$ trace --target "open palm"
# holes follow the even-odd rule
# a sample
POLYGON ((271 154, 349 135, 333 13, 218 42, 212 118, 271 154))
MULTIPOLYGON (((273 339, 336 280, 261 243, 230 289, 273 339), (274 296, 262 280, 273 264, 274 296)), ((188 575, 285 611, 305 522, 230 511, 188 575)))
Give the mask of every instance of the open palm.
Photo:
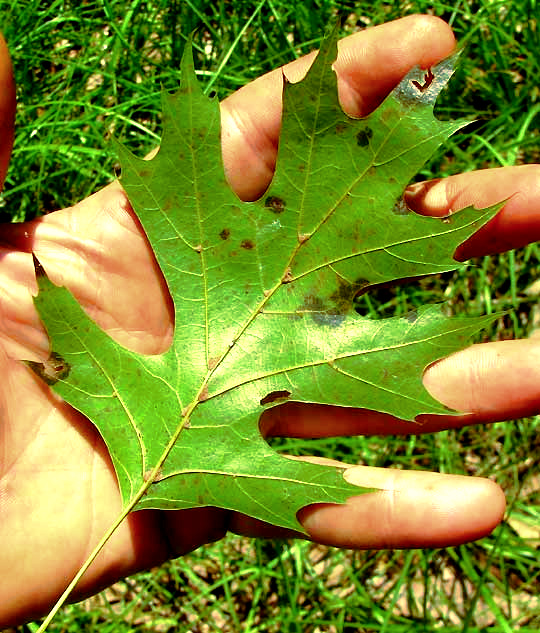
MULTIPOLYGON (((35 252, 54 282, 68 287, 87 311, 115 340, 141 353, 160 353, 168 347, 172 334, 172 308, 166 286, 138 222, 119 183, 114 183, 78 204, 30 223, 2 226, 0 280, 3 290, 0 306, 1 425, 0 430, 0 534, 3 549, 0 564, 0 627, 40 615, 58 596, 120 510, 121 502, 112 466, 103 442, 89 421, 58 398, 17 359, 44 361, 48 354, 47 339, 31 301, 36 289, 31 252, 35 252)), ((350 482, 382 489, 378 492, 351 498, 346 505, 318 505, 302 510, 299 518, 313 540, 346 547, 415 547, 454 544, 477 538, 491 531, 503 516, 504 498, 498 486, 485 479, 352 466, 345 474, 350 482)), ((425 417, 415 432, 431 432, 465 424, 494 421, 538 412, 540 401, 540 343, 533 339, 474 346, 427 369, 424 381, 431 393, 447 405, 470 414, 458 417, 425 417)), ((211 507, 182 511, 138 511, 123 523, 80 583, 76 597, 93 592, 123 576, 222 537, 227 530, 250 535, 282 537, 283 531, 239 515, 211 507)), ((437 18, 413 16, 343 39, 336 68, 343 107, 352 115, 364 115, 376 106, 414 64, 429 67, 451 52, 455 41, 449 27, 437 18)), ((471 203, 482 207, 509 197, 501 213, 457 251, 460 259, 523 245, 540 236, 540 169, 536 166, 470 173, 410 190, 408 203, 420 212, 442 215, 471 203)), ((223 155, 230 184, 242 199, 254 199, 264 191, 272 175, 280 123, 282 73, 279 69, 245 87, 222 103, 223 155)), ((266 413, 261 427, 268 435, 320 437, 330 434, 409 433, 412 425, 385 415, 366 411, 290 403, 266 413)), ((4 90, 3 115, 5 144, 0 153, 0 173, 4 173, 9 159, 12 91, 4 90)), ((285 68, 288 79, 299 80, 310 62, 309 56, 285 68)), ((0 82, 10 87, 8 51, 0 47, 0 82)))

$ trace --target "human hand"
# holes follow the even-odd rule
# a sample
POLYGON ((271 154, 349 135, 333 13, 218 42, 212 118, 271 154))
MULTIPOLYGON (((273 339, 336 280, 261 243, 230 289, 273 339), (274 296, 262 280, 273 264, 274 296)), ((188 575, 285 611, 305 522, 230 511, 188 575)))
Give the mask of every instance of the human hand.
MULTIPOLYGON (((0 535, 3 545, 0 581, 0 626, 40 615, 56 599, 120 510, 118 489, 107 451, 92 424, 53 394, 14 358, 44 360, 49 350, 30 298, 36 288, 30 251, 35 252, 53 281, 68 286, 92 317, 119 342, 142 353, 156 353, 166 350, 172 334, 172 307, 163 279, 121 187, 116 182, 77 205, 27 224, 4 226, 0 275, 4 289, 0 326, 1 395, 3 410, 0 473, 0 535)), ((501 489, 486 479, 352 466, 345 475, 353 483, 381 488, 380 492, 354 497, 345 505, 319 505, 302 510, 299 518, 313 540, 345 547, 414 547, 456 544, 490 533, 505 511, 501 489)), ((475 346, 427 369, 424 382, 430 391, 447 405, 472 413, 461 417, 426 417, 417 431, 430 432, 466 424, 520 416, 537 411, 540 400, 537 357, 540 344, 530 340, 475 346)), ((84 577, 74 597, 92 593, 122 577, 222 537, 227 530, 250 535, 283 536, 282 530, 213 507, 182 511, 142 511, 130 514, 84 577)), ((364 114, 373 109, 413 65, 431 66, 451 52, 455 42, 448 26, 434 18, 414 16, 343 39, 337 68, 342 104, 350 114, 364 114)), ((442 214, 473 202, 483 207, 516 193, 496 219, 459 250, 463 257, 525 244, 540 235, 540 214, 533 212, 540 202, 537 167, 482 172, 450 178, 410 198, 420 211, 442 214), (522 230, 521 217, 527 216, 527 230, 522 230)), ((223 102, 224 160, 231 185, 243 199, 253 199, 264 190, 272 174, 280 120, 281 71, 275 72, 251 84, 223 102)), ((340 434, 411 433, 411 424, 381 414, 329 407, 288 404, 265 414, 263 425, 266 434, 309 437, 340 434)), ((304 58, 286 68, 287 78, 298 80, 310 62, 304 58)))

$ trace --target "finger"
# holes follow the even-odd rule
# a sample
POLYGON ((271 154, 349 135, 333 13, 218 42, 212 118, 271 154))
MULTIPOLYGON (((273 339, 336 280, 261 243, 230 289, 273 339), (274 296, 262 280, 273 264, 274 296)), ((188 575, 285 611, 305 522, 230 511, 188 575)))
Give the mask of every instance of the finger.
MULTIPOLYGON (((334 67, 338 76, 339 97, 346 112, 354 116, 365 115, 375 107, 414 65, 428 67, 451 53, 455 45, 455 40, 449 25, 436 17, 415 15, 366 30, 341 40, 339 44, 339 55, 334 67)), ((233 188, 242 199, 253 200, 263 193, 273 175, 281 117, 282 68, 267 74, 241 89, 222 103, 223 157, 227 176, 233 188)), ((303 77, 314 57, 314 53, 284 66, 283 72, 289 81, 298 81, 303 77)))
POLYGON ((427 433, 474 424, 516 419, 540 414, 540 339, 535 337, 527 340, 503 341, 475 345, 434 363, 424 371, 423 383, 425 387, 434 398, 451 409, 465 414, 461 415, 420 415, 415 422, 401 420, 387 414, 361 409, 297 403, 287 403, 266 411, 261 420, 261 431, 268 436, 312 438, 351 435, 365 435, 414 434, 427 433))
MULTIPOLYGON (((355 485, 380 489, 376 492, 351 497, 346 504, 316 504, 301 510, 297 516, 313 541, 329 545, 357 549, 440 547, 455 545, 480 538, 490 533, 503 518, 505 506, 504 494, 498 485, 486 479, 418 471, 406 471, 356 466, 345 471, 345 479, 355 485)), ((233 518, 229 529, 238 533, 253 536, 286 536, 284 532, 239 515, 233 518)))
POLYGON ((503 341, 474 345, 437 362, 428 368, 424 375, 424 384, 428 390, 437 400, 454 409, 472 412, 474 421, 492 421, 514 419, 538 414, 540 410, 540 341, 537 337, 526 340, 503 341))
POLYGON ((500 212, 489 222, 457 249, 455 257, 461 262, 474 256, 496 253, 523 246, 540 239, 540 165, 527 165, 526 166, 508 167, 472 172, 426 182, 414 185, 404 194, 408 205, 416 211, 427 215, 442 216, 470 205, 482 208, 507 200, 500 212))
POLYGON ((2 188, 10 159, 13 144, 15 111, 16 102, 15 91, 11 61, 6 43, 0 34, 0 189, 2 188))

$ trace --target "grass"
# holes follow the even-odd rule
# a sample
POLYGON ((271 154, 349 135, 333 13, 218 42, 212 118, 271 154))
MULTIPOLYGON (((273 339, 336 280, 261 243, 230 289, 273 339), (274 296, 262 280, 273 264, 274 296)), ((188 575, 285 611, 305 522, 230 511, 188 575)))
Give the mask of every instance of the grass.
MULTIPOLYGON (((539 161, 540 93, 540 48, 539 9, 535 0, 463 0, 402 2, 317 0, 298 2, 274 0, 228 2, 111 0, 77 1, 0 0, 0 24, 12 52, 18 88, 17 137, 10 172, 0 202, 1 219, 25 220, 71 204, 110 181, 116 165, 108 140, 114 134, 142 156, 159 142, 161 85, 172 89, 178 82, 178 67, 186 36, 195 29, 196 66, 207 91, 216 90, 221 98, 263 72, 315 48, 331 16, 342 15, 344 33, 416 12, 430 12, 447 19, 467 49, 461 68, 438 104, 439 117, 474 117, 475 123, 458 135, 419 173, 419 179, 474 169, 539 161)), ((537 549, 540 543, 539 422, 538 418, 419 437, 381 437, 282 441, 281 448, 298 454, 315 453, 378 466, 425 469, 489 476, 505 488, 509 506, 506 520, 491 536, 467 546, 434 550, 370 552, 343 551, 302 542, 265 542, 233 536, 149 572, 126 579, 92 599, 65 608, 52 627, 52 631, 229 631, 392 632, 420 631, 477 632, 537 631, 540 627, 540 568, 537 549)), ((396 315, 443 293, 452 312, 474 314, 506 310, 487 335, 493 339, 523 337, 540 324, 538 300, 539 245, 531 245, 522 250, 475 261, 472 267, 408 288, 374 294, 362 309, 396 315)), ((32 623, 18 629, 20 633, 37 630, 32 623)))

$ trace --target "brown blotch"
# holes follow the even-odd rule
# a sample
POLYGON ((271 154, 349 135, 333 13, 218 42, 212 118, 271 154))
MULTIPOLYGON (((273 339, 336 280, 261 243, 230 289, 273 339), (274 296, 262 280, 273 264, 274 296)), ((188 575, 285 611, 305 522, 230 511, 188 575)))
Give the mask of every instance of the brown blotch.
POLYGON ((246 250, 252 250, 255 246, 254 242, 253 241, 249 239, 246 239, 242 241, 240 245, 241 247, 242 248, 246 250))
POLYGON ((286 205, 285 201, 281 198, 276 196, 268 196, 265 201, 265 207, 270 209, 274 213, 278 214, 282 213, 285 209, 286 205))
POLYGON ((357 133, 356 138, 357 144, 361 147, 365 147, 369 144, 371 139, 373 135, 373 131, 370 127, 366 127, 357 133))
POLYGON ((354 285, 357 289, 357 294, 361 293, 363 291, 370 285, 370 281, 364 278, 360 277, 356 279, 355 279, 353 283, 354 285))
POLYGON ((143 475, 143 478, 145 482, 152 480, 153 482, 157 482, 163 479, 163 473, 161 468, 159 468, 153 478, 152 479, 152 475, 153 469, 149 468, 151 469, 147 469, 143 475))
POLYGON ((209 370, 213 370, 217 365, 220 359, 219 355, 215 357, 211 358, 208 361, 208 368, 209 370))
POLYGON ((353 302, 356 296, 364 290, 369 283, 366 279, 360 278, 351 283, 348 283, 338 276, 337 278, 338 286, 337 290, 330 296, 330 298, 334 305, 334 312, 338 314, 345 314, 351 311, 353 302))
POLYGON ((308 314, 318 326, 337 327, 342 325, 346 318, 353 308, 353 301, 357 295, 369 286, 369 282, 365 279, 359 278, 352 282, 345 281, 339 276, 337 276, 337 288, 328 298, 328 300, 314 294, 308 294, 304 296, 303 303, 297 310, 297 315, 308 314))
POLYGON ((287 268, 286 272, 285 273, 282 278, 282 283, 289 283, 294 280, 293 279, 292 272, 290 268, 287 268))
POLYGON ((230 236, 231 232, 230 229, 226 228, 225 228, 219 233, 219 237, 223 240, 227 240, 230 236))
POLYGON ((260 400, 260 404, 263 405, 269 404, 278 401, 287 399, 291 396, 291 392, 284 390, 278 390, 269 393, 264 397, 260 400))
POLYGON ((392 209, 392 213, 396 215, 407 215, 412 212, 412 211, 403 198, 399 198, 395 203, 392 209))
POLYGON ((198 398, 198 401, 200 402, 204 402, 209 399, 209 394, 207 385, 205 385, 202 390, 198 398))

